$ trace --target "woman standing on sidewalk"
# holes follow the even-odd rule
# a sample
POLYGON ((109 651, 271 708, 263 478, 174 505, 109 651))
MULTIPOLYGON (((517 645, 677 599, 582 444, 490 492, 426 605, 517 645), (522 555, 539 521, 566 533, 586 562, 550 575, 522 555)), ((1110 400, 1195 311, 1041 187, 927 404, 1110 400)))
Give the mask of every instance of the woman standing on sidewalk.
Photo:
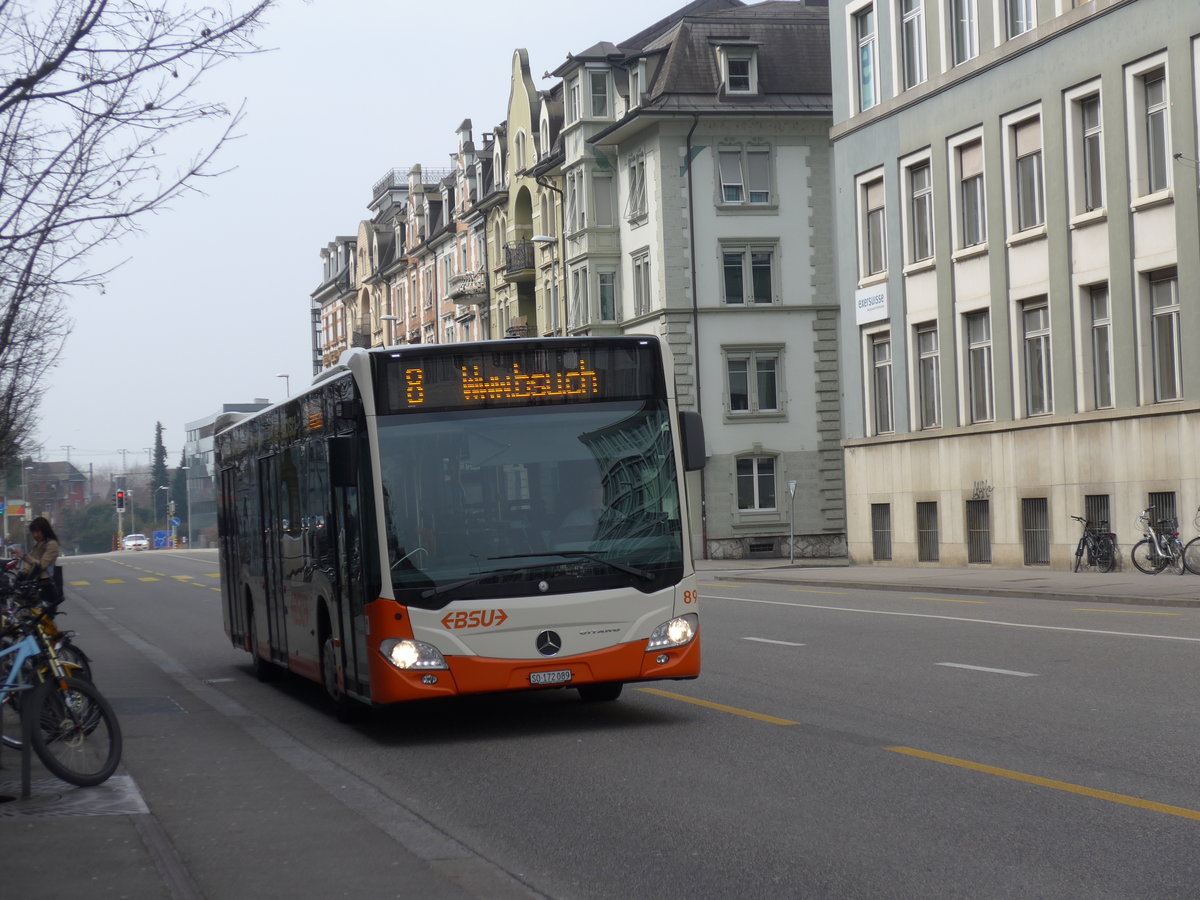
POLYGON ((54 580, 56 562, 60 552, 60 546, 56 535, 48 520, 43 517, 37 517, 30 524, 29 531, 35 543, 31 551, 27 553, 19 549, 13 549, 13 556, 23 559, 22 574, 30 574, 37 572, 39 591, 43 600, 49 603, 57 603, 60 598, 54 580))

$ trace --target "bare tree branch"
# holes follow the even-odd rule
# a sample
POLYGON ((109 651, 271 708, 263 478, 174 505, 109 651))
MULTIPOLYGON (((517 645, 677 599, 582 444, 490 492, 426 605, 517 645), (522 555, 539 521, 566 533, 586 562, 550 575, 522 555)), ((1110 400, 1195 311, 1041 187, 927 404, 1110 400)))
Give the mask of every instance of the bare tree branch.
POLYGON ((73 290, 102 287, 109 272, 88 268, 93 252, 136 229, 140 218, 164 207, 205 178, 220 175, 213 162, 237 131, 243 111, 198 98, 203 76, 224 62, 262 51, 253 38, 273 0, 247 0, 247 9, 235 10, 230 0, 220 5, 193 6, 181 0, 0 0, 0 462, 16 452, 32 431, 37 411, 37 390, 46 371, 53 366, 71 329, 64 303, 73 290), (172 147, 198 129, 209 137, 187 164, 167 170, 172 147))

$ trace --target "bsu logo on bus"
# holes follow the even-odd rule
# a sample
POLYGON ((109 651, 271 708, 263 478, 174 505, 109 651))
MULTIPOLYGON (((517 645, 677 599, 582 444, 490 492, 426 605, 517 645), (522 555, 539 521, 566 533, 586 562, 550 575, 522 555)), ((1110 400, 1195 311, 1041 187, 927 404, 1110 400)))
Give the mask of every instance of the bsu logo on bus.
POLYGON ((509 618, 503 609, 494 610, 484 610, 462 611, 449 613, 441 619, 442 626, 448 630, 454 630, 470 628, 482 628, 499 626, 509 618))

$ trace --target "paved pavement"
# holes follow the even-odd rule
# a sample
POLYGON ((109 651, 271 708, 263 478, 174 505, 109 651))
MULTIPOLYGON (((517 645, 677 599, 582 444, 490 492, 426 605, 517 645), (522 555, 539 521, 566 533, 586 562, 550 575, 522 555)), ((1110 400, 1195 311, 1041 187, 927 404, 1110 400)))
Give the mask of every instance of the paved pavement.
MULTIPOLYGON (((225 900, 232 897, 385 896, 524 898, 539 896, 428 823, 380 801, 348 771, 326 771, 286 734, 254 719, 224 695, 183 671, 75 596, 80 610, 98 621, 86 629, 89 650, 100 662, 98 683, 117 708, 125 735, 124 763, 116 776, 98 788, 75 788, 57 781, 33 758, 31 795, 21 800, 20 755, 0 749, 0 796, 11 798, 0 803, 0 895, 35 900, 65 896, 225 900), (213 858, 205 839, 232 830, 244 836, 245 852, 238 858, 213 858), (144 715, 143 705, 167 700, 193 715, 144 715), (383 883, 369 875, 382 858, 389 860, 383 883), (342 890, 328 892, 318 889, 340 879, 342 890)), ((703 583, 772 582, 848 588, 1034 597, 1077 601, 1200 607, 1200 578, 1192 574, 1147 576, 1133 570, 1104 574, 1032 569, 848 566, 845 561, 707 560, 698 563, 703 583)))

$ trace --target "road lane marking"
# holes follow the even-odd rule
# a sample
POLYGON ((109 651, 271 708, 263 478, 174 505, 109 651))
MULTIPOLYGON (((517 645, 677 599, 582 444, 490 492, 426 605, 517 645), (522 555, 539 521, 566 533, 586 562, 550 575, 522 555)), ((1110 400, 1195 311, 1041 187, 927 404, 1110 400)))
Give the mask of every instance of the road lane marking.
POLYGON ((67 583, 71 586, 89 586, 91 582, 85 581, 71 581, 67 583))
POLYGON ((1135 633, 1061 626, 1052 626, 931 614, 927 613, 914 613, 889 610, 875 610, 846 607, 833 607, 784 601, 737 597, 706 595, 706 600, 721 600, 757 604, 784 606, 805 609, 912 618, 929 619, 1016 628, 1068 632, 1074 633, 1143 638, 1191 643, 1200 643, 1200 637, 1192 637, 1146 633, 1135 633))
POLYGON ((1106 613, 1141 615, 1178 616, 1182 614, 1177 612, 1155 611, 1125 610, 1116 610, 1089 608, 1076 608, 1072 611, 1082 611, 1106 613))
POLYGON ((971 604, 986 604, 988 601, 973 600, 923 596, 916 596, 912 599, 941 602, 971 604))
POLYGON ((998 674, 1001 674, 1022 677, 1037 677, 1037 673, 1030 673, 1017 671, 963 664, 947 662, 939 662, 934 665, 998 674))
POLYGON ((213 573, 205 573, 203 577, 214 578, 220 578, 220 572, 215 572, 213 573))
POLYGON ((141 582, 156 582, 160 580, 159 577, 149 576, 147 577, 139 577, 137 580, 141 582))
POLYGON ((790 592, 808 593, 815 594, 840 595, 845 595, 848 591, 840 590, 801 589, 790 589, 790 592))
POLYGON ((126 580, 117 578, 119 579, 105 579, 103 583, 110 584, 124 584, 126 580))
POLYGON ((786 646, 801 647, 806 646, 805 644, 780 640, 746 636, 742 640, 755 642, 786 646))
POLYGON ((969 761, 902 746, 892 746, 883 749, 897 753, 1035 785, 1147 810, 1193 820, 1200 821, 1200 811, 1160 803, 1140 798, 1096 789, 969 761))
POLYGON ((796 725, 800 723, 792 721, 699 699, 651 688, 639 688, 640 692, 675 700, 772 724, 781 725, 796 725))

